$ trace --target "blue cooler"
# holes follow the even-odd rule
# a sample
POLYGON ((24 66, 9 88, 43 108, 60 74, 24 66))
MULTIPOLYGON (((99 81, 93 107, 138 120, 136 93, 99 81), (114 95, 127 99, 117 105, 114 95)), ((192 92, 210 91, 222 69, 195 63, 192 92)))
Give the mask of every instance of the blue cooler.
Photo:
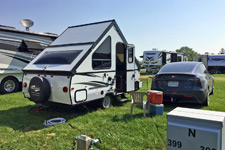
POLYGON ((163 115, 164 107, 164 105, 162 104, 151 104, 150 102, 149 106, 150 104, 150 110, 149 114, 152 115, 163 115))

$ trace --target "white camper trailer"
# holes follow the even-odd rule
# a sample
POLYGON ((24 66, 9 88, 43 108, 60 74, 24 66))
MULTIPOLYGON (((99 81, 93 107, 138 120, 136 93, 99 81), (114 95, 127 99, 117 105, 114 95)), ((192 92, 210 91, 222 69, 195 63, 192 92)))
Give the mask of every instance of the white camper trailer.
POLYGON ((144 51, 142 56, 140 57, 143 57, 143 65, 145 68, 147 72, 152 73, 157 73, 163 65, 168 64, 166 63, 176 62, 180 62, 187 61, 187 57, 182 54, 176 53, 177 52, 172 52, 156 50, 152 50, 148 51, 144 51))
POLYGON ((215 55, 213 54, 211 55, 205 54, 202 55, 194 56, 193 61, 203 62, 206 67, 210 73, 214 74, 225 73, 225 54, 219 54, 215 55))
POLYGON ((16 92, 17 90, 22 88, 22 81, 23 73, 22 69, 38 54, 46 47, 50 44, 56 39, 57 35, 53 34, 45 33, 41 33, 26 31, 19 30, 14 28, 15 27, 4 26, 0 25, 0 92, 5 94, 8 93, 16 92))
POLYGON ((47 48, 41 53, 24 68, 23 86, 23 90, 25 97, 36 103, 40 103, 51 102, 72 105, 80 104, 94 100, 101 99, 102 108, 108 108, 111 103, 112 97, 118 95, 128 92, 138 90, 140 85, 140 70, 139 65, 135 57, 135 51, 134 46, 127 43, 115 20, 107 21, 69 27, 47 48))

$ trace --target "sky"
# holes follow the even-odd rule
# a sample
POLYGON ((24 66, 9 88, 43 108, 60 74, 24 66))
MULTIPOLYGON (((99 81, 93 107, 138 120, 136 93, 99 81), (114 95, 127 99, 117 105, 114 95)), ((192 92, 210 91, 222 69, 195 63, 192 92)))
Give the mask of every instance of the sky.
POLYGON ((20 19, 30 19, 34 21, 34 26, 30 28, 30 31, 37 32, 49 32, 59 34, 63 32, 67 27, 77 25, 114 19, 115 19, 126 39, 130 44, 134 44, 136 48, 136 57, 143 55, 143 51, 155 48, 162 50, 175 51, 183 46, 187 46, 191 48, 195 51, 202 54, 206 52, 217 54, 221 48, 225 48, 225 0, 110 0, 29 0, 1 0, 0 11, 0 24, 16 27, 18 29, 22 30, 26 29, 20 24, 20 19))

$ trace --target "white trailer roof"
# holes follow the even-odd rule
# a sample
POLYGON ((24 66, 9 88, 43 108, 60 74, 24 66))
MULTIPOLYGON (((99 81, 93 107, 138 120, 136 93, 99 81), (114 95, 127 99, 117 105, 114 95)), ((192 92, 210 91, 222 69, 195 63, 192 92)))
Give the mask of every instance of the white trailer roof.
POLYGON ((112 22, 103 22, 105 23, 97 24, 82 25, 80 26, 68 27, 60 36, 60 37, 55 40, 51 45, 57 45, 68 44, 72 44, 87 43, 96 42, 96 41, 107 28, 111 23, 112 22))
MULTIPOLYGON (((127 42, 114 19, 108 21, 100 22, 69 27, 47 48, 41 53, 30 63, 22 70, 25 72, 31 72, 35 73, 39 72, 43 73, 43 71, 46 73, 51 73, 55 72, 56 74, 71 75, 75 74, 77 68, 81 63, 89 54, 101 40, 109 30, 113 27, 115 27, 118 33, 123 41, 124 44, 127 44, 127 42), (58 65, 50 62, 50 59, 45 59, 45 61, 40 64, 37 63, 38 59, 45 57, 45 56, 51 52, 56 52, 56 53, 59 51, 80 51, 78 55, 71 63, 63 64, 58 65)), ((65 58, 66 60, 70 58, 65 58)), ((58 53, 60 56, 61 54, 58 53)))

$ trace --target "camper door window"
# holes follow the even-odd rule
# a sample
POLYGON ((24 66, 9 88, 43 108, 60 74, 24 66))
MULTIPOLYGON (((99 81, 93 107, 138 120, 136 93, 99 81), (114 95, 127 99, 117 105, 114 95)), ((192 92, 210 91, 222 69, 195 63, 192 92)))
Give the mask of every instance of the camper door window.
POLYGON ((133 63, 133 49, 134 48, 128 50, 128 61, 129 63, 133 63))
POLYGON ((34 64, 71 64, 81 52, 83 50, 70 50, 68 51, 51 51, 51 52, 49 51, 44 53, 34 64))
POLYGON ((109 35, 103 42, 96 50, 93 54, 92 57, 92 68, 95 70, 103 69, 107 69, 111 68, 111 38, 109 35))

